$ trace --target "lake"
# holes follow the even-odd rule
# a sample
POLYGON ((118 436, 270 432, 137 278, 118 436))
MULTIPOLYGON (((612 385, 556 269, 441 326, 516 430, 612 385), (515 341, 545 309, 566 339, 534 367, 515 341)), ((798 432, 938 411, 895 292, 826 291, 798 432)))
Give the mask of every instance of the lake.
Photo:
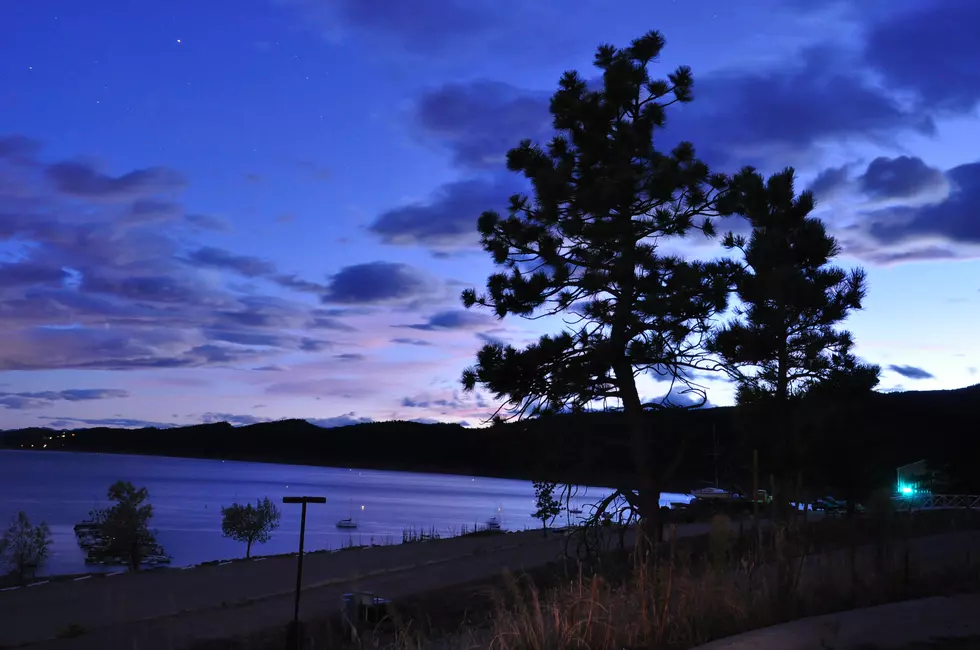
MULTIPOLYGON (((78 547, 72 526, 85 519, 91 509, 107 505, 107 486, 120 479, 148 489, 154 512, 151 527, 157 531, 157 539, 173 560, 171 566, 187 566, 210 560, 244 557, 245 546, 222 536, 220 508, 236 502, 245 503, 269 496, 283 512, 280 526, 267 544, 253 546, 253 555, 294 552, 298 548, 300 505, 282 505, 282 496, 326 496, 326 505, 309 504, 305 545, 308 550, 340 548, 346 544, 399 543, 405 528, 434 529, 444 537, 465 526, 481 525, 496 514, 506 530, 519 530, 541 526, 531 515, 535 508, 532 483, 523 481, 443 475, 145 456, 59 452, 0 450, 0 525, 4 531, 17 510, 25 511, 33 523, 47 522, 53 535, 52 556, 42 572, 49 575, 119 569, 84 564, 85 553, 78 547), (359 525, 356 530, 337 529, 335 523, 352 514, 359 525)), ((609 491, 583 488, 573 504, 585 510, 609 491)), ((678 495, 664 495, 664 502, 683 499, 678 495)))

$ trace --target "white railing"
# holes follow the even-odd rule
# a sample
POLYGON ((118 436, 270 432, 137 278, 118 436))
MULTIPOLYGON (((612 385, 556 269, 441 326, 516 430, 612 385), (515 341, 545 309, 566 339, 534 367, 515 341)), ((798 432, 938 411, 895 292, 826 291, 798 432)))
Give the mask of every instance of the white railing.
POLYGON ((953 509, 980 509, 980 495, 954 495, 932 494, 918 494, 909 496, 896 496, 895 500, 900 503, 902 507, 910 508, 914 510, 953 509))

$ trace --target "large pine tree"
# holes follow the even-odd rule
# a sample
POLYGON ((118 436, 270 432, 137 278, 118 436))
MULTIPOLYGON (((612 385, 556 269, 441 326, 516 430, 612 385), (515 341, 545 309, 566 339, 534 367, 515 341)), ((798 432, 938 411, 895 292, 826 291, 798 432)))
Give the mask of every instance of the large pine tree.
POLYGON ((523 174, 532 183, 533 196, 512 196, 508 217, 485 211, 477 222, 483 247, 503 270, 490 276, 485 295, 468 289, 461 297, 465 306, 487 306, 501 318, 511 314, 531 318, 565 313, 575 325, 525 348, 489 344, 480 349, 476 366, 465 371, 462 380, 466 390, 482 384, 509 406, 511 418, 585 409, 601 401, 623 410, 629 430, 637 480, 623 495, 640 517, 648 533, 660 538, 659 499, 662 485, 679 458, 657 454, 657 440, 668 432, 654 430, 650 412, 666 407, 661 401, 642 395, 637 379, 644 374, 667 375, 682 384, 702 359, 702 343, 716 314, 727 306, 731 265, 690 261, 662 253, 661 245, 695 232, 712 235, 713 203, 728 181, 723 175, 712 175, 687 141, 664 153, 654 146, 655 132, 665 125, 667 106, 693 99, 691 70, 682 66, 662 80, 651 78, 648 67, 659 56, 665 40, 658 32, 650 32, 622 50, 606 45, 598 48, 594 63, 602 73, 601 87, 592 90, 576 72, 565 73, 549 105, 557 135, 545 148, 526 140, 507 154, 507 169, 523 174))

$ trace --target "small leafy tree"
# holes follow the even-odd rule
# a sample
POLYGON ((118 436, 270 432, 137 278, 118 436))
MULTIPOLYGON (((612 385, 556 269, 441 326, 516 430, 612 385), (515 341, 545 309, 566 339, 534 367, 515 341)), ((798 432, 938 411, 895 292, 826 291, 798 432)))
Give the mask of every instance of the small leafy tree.
POLYGON ((138 571, 144 559, 157 548, 155 534, 149 528, 149 522, 153 513, 152 505, 148 503, 149 495, 148 490, 144 487, 137 489, 131 482, 118 481, 109 487, 107 497, 116 504, 109 508, 93 511, 93 519, 98 525, 102 543, 89 551, 93 559, 103 559, 111 561, 122 559, 132 571, 138 571))
POLYGON ((281 514, 277 507, 270 499, 266 497, 257 501, 256 505, 249 504, 243 505, 235 503, 228 507, 221 507, 222 521, 222 531, 225 536, 246 544, 246 558, 250 558, 250 551, 253 543, 265 543, 271 538, 271 534, 279 525, 281 514))
POLYGON ((19 511, 0 540, 0 564, 9 572, 13 573, 21 585, 49 558, 49 548, 52 542, 49 527, 43 522, 35 526, 31 524, 25 512, 19 511))
POLYGON ((547 535, 547 528, 550 522, 554 520, 561 512, 561 501, 554 495, 557 485, 553 483, 541 482, 534 482, 536 512, 533 513, 533 517, 541 521, 545 535, 547 535))
POLYGON ((487 387, 509 412, 508 419, 584 410, 600 404, 623 411, 629 432, 636 473, 632 486, 620 492, 638 512, 648 537, 661 538, 659 494, 680 457, 659 447, 666 431, 655 431, 650 413, 676 404, 643 396, 637 378, 654 374, 701 394, 695 405, 705 403, 704 393, 686 380, 703 359, 701 346, 713 316, 727 306, 730 265, 683 260, 661 252, 661 245, 696 231, 711 236, 714 199, 726 186, 727 177, 711 174, 686 141, 667 153, 654 148, 654 133, 664 125, 668 106, 693 99, 691 69, 682 66, 662 80, 650 77, 648 66, 658 57, 665 43, 663 35, 652 31, 622 50, 606 44, 598 48, 594 63, 602 72, 602 87, 592 91, 576 72, 565 72, 549 106, 558 135, 544 147, 525 140, 507 154, 507 169, 523 174, 532 183, 533 197, 513 195, 507 217, 485 211, 477 221, 482 245, 502 270, 490 276, 485 294, 463 291, 462 304, 492 309, 499 319, 511 314, 531 319, 566 314, 572 327, 522 349, 491 343, 479 350, 476 365, 462 373, 463 388, 487 387))
POLYGON ((869 392, 878 382, 879 368, 859 362, 852 352, 853 340, 849 332, 836 328, 852 311, 860 309, 866 290, 866 273, 860 268, 848 271, 829 263, 841 252, 837 241, 828 234, 823 223, 810 215, 815 205, 811 191, 795 194, 793 169, 789 168, 766 179, 749 167, 735 177, 730 189, 719 203, 720 211, 743 215, 753 227, 749 238, 729 233, 722 242, 727 249, 742 252, 743 264, 733 278, 738 302, 734 318, 714 334, 708 348, 719 355, 737 386, 737 401, 764 414, 769 446, 776 451, 770 461, 778 468, 776 503, 786 505, 790 483, 802 468, 804 441, 793 418, 807 393, 840 396, 842 391, 869 392))

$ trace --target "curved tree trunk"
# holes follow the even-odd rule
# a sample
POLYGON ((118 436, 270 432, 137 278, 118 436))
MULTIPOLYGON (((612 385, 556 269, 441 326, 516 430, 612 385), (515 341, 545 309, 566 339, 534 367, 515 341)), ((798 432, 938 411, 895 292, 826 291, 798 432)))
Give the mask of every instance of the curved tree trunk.
POLYGON ((646 542, 656 544, 662 541, 663 537, 662 519, 659 505, 661 492, 659 478, 656 473, 652 451, 650 437, 643 422, 641 413, 631 428, 631 444, 634 456, 634 465, 637 479, 639 514, 639 531, 646 542))

